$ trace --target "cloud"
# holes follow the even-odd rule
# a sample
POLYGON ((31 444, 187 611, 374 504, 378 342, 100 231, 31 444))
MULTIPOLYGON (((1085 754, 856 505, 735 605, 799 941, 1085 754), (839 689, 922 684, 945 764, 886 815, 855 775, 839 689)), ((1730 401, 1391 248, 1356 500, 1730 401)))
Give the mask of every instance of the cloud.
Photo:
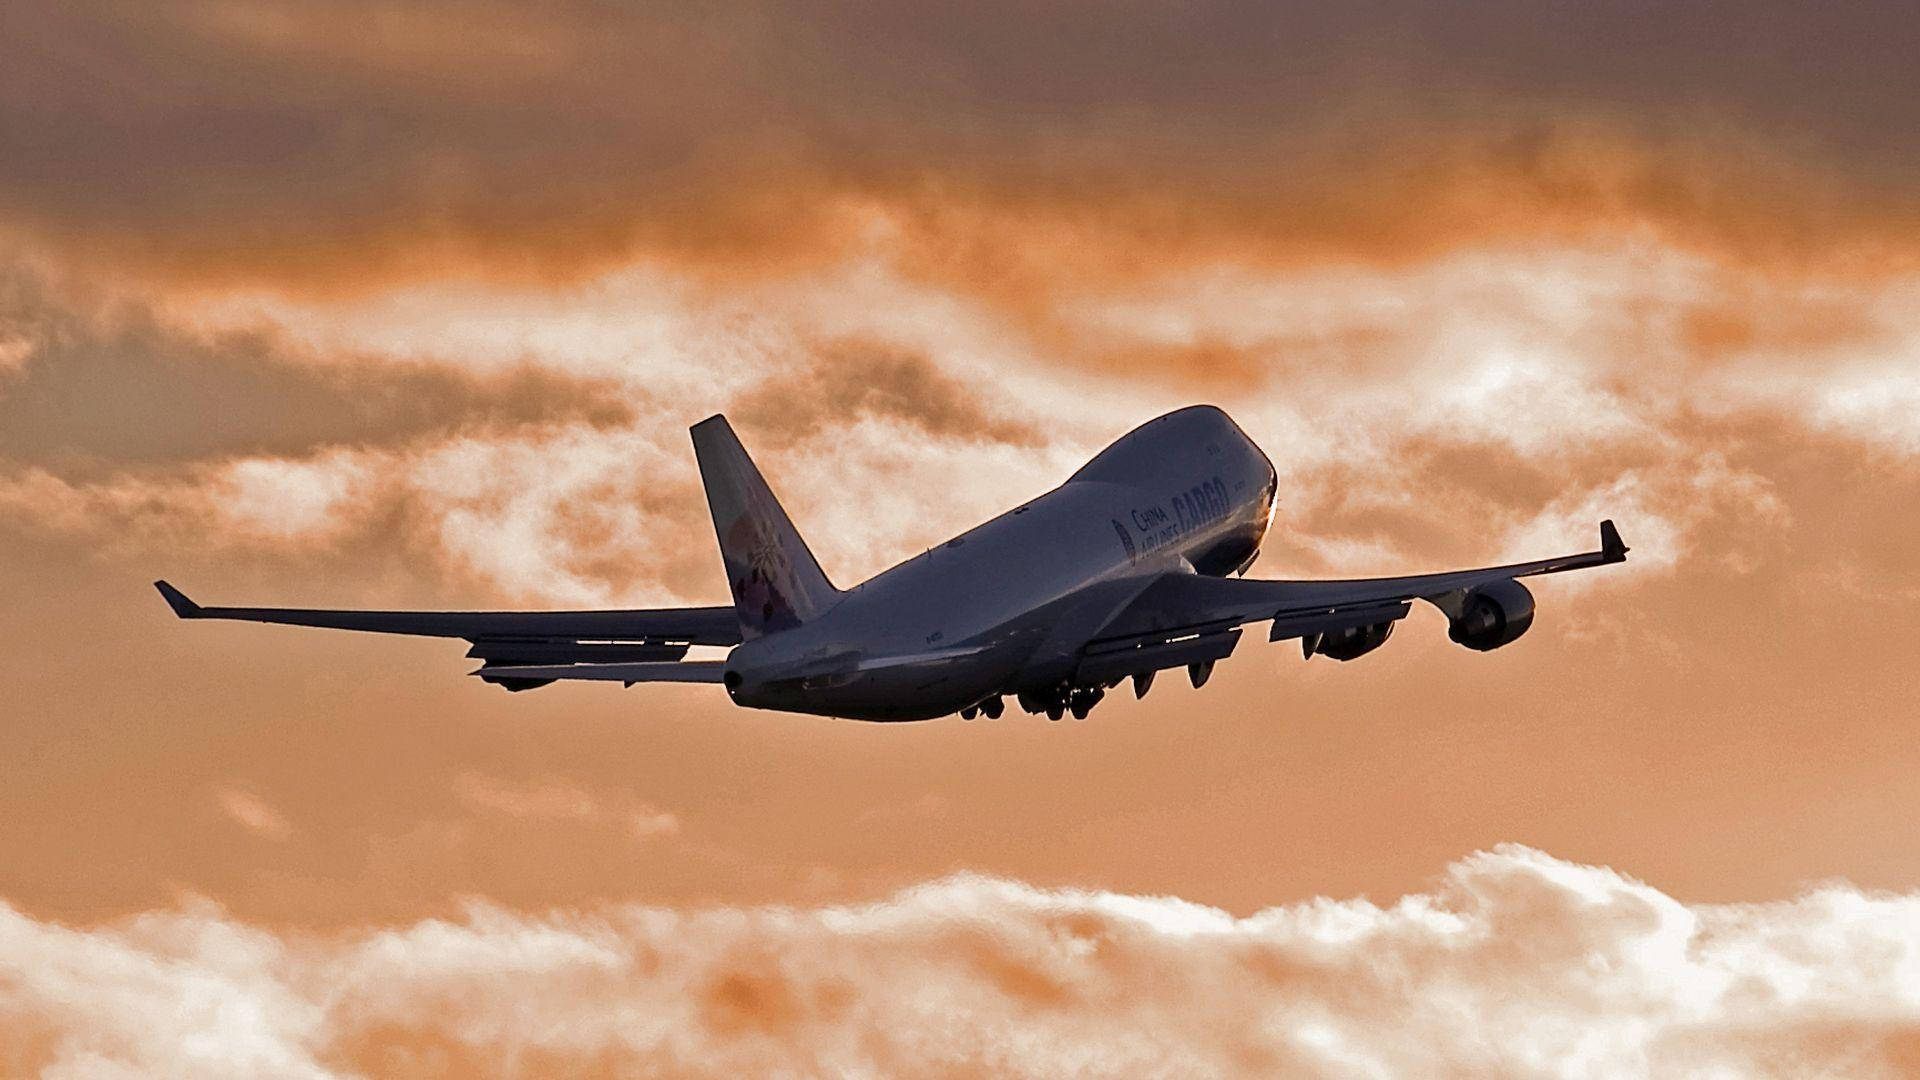
POLYGON ((1398 268, 1169 270, 1127 286, 1073 285, 1037 324, 978 300, 911 282, 886 260, 848 264, 829 277, 715 292, 664 269, 629 269, 559 292, 445 284, 359 301, 174 303, 116 322, 18 287, 16 331, 34 350, 0 387, 0 448, 14 441, 24 463, 0 466, 0 514, 107 551, 223 551, 231 558, 378 550, 433 570, 459 595, 547 605, 711 602, 716 579, 708 524, 683 429, 693 418, 727 410, 836 580, 856 581, 1054 484, 1107 439, 1167 408, 1209 398, 1227 407, 1280 467, 1284 534, 1262 574, 1384 573, 1534 556, 1589 542, 1595 517, 1615 516, 1638 553, 1628 573, 1666 572, 1697 555, 1753 571, 1767 531, 1820 525, 1795 507, 1817 496, 1771 448, 1836 438, 1884 458, 1890 475, 1911 472, 1915 386, 1902 358, 1920 339, 1908 281, 1780 280, 1646 241, 1576 249, 1482 248, 1398 268), (516 412, 517 387, 547 386, 516 412))
POLYGON ((1280 519, 1290 532, 1287 573, 1363 573, 1434 567, 1501 554, 1527 558, 1591 536, 1593 519, 1614 515, 1639 541, 1635 572, 1678 565, 1710 535, 1737 561, 1760 532, 1794 526, 1793 505, 1810 497, 1784 459, 1826 453, 1815 445, 1838 439, 1877 459, 1890 476, 1911 473, 1914 427, 1909 355, 1920 340, 1905 279, 1872 284, 1782 280, 1738 270, 1664 246, 1637 243, 1587 248, 1466 250, 1390 271, 1335 266, 1268 273, 1222 268, 1132 289, 1089 292, 1060 307, 1061 322, 1083 349, 1061 351, 1075 363, 1110 364, 1125 356, 1130 379, 1220 399, 1274 459, 1282 475, 1280 519), (1739 329, 1705 340, 1698 329, 1702 311, 1739 329))
POLYGON ((0 117, 14 153, 0 182, 1 228, 59 254, 135 266, 158 276, 344 289, 446 271, 553 281, 645 256, 747 277, 832 263, 881 229, 910 251, 912 273, 1017 300, 1065 272, 1124 275, 1232 252, 1264 259, 1417 258, 1469 238, 1574 237, 1637 230, 1754 260, 1913 265, 1915 109, 1901 88, 1915 31, 1888 11, 1767 4, 1650 19, 1607 7, 1567 14, 1509 2, 1439 20, 1419 4, 1301 10, 1218 0, 1173 13, 1148 5, 970 6, 963 11, 853 2, 799 9, 747 0, 673 12, 572 0, 543 6, 538 18, 486 0, 316 5, 214 1, 159 7, 92 1, 8 9, 9 64, 0 71, 0 117))
POLYGON ((0 377, 24 367, 26 361, 33 351, 35 346, 33 342, 25 337, 10 333, 4 337, 0 337, 0 377))
POLYGON ((247 831, 269 840, 280 841, 288 839, 292 833, 291 824, 276 810, 255 794, 235 788, 222 788, 215 793, 216 801, 224 814, 247 831))
POLYGON ((179 319, 164 319, 137 301, 99 306, 61 296, 30 271, 0 261, 0 457, 68 470, 109 465, 177 463, 219 457, 300 455, 327 446, 392 446, 458 434, 493 434, 558 423, 616 424, 631 419, 636 393, 599 380, 517 364, 483 372, 358 353, 304 348, 257 324, 239 331, 199 332, 179 319))
POLYGON ((182 549, 212 546, 227 550, 312 548, 334 541, 354 526, 370 506, 353 501, 367 492, 370 456, 337 451, 301 460, 250 458, 174 472, 132 472, 72 481, 35 466, 0 473, 0 514, 23 520, 42 532, 78 538, 103 551, 182 549))
POLYGON ((836 580, 859 579, 1055 483, 1107 439, 1164 409, 1207 398, 1226 406, 1279 465, 1284 535, 1263 574, 1381 573, 1540 555, 1590 540, 1594 517, 1615 516, 1638 551, 1631 574, 1673 569, 1702 550, 1730 566, 1759 567, 1764 532, 1820 524, 1795 508, 1817 495, 1772 448, 1837 439, 1883 457, 1890 475, 1911 472, 1913 377, 1901 359, 1920 339, 1907 283, 1782 282, 1648 242, 1570 250, 1480 249, 1397 269, 1170 272, 1126 289, 1083 288, 1051 310, 1058 338, 976 300, 911 283, 883 262, 845 266, 833 277, 714 294, 668 272, 631 270, 558 294, 450 285, 358 302, 234 304, 196 323, 192 305, 172 305, 121 333, 49 301, 17 304, 36 351, 0 390, 0 408, 26 421, 4 431, 31 463, 0 467, 0 513, 107 551, 222 551, 236 557, 378 549, 435 570, 459 593, 546 604, 711 602, 715 577, 711 538, 683 427, 711 411, 728 411, 836 580), (514 418, 500 414, 514 382, 550 383, 558 396, 514 418), (102 403, 79 390, 120 381, 154 388, 102 403), (46 408, 54 385, 72 389, 67 407, 46 408), (264 390, 261 371, 304 390, 264 390))
POLYGON ((461 802, 473 809, 518 820, 618 826, 637 838, 675 835, 682 825, 678 815, 624 794, 597 794, 557 779, 534 783, 518 783, 476 773, 464 773, 454 781, 454 792, 461 802))
POLYGON ((737 400, 733 408, 736 419, 787 443, 868 418, 900 421, 933 436, 956 440, 994 442, 1033 448, 1046 440, 1038 427, 1013 408, 988 404, 997 395, 988 387, 969 385, 945 373, 924 353, 877 340, 854 339, 825 342, 804 369, 775 370, 737 400))
POLYGON ((1044 888, 967 875, 934 881, 869 905, 804 909, 614 907, 530 916, 475 902, 460 918, 327 935, 269 933, 202 906, 154 913, 84 930, 0 908, 0 952, 14 974, 0 986, 0 1051, 17 1067, 60 1076, 120 1072, 202 1075, 597 1074, 604 1070, 674 1074, 1389 1076, 1901 1075, 1920 1061, 1920 897, 1869 894, 1835 883, 1786 901, 1690 906, 1610 869, 1568 863, 1522 847, 1505 846, 1460 860, 1430 889, 1382 907, 1364 900, 1315 899, 1242 917, 1172 898, 1044 888))
MULTIPOLYGON (((672 280, 644 274, 619 277, 577 311, 556 297, 464 296, 466 306, 425 296, 387 299, 409 313, 393 320, 360 310, 271 323, 259 310, 206 318, 183 306, 94 305, 61 296, 32 274, 17 271, 0 291, 0 324, 19 337, 23 359, 0 386, 0 514, 40 532, 81 539, 99 551, 215 551, 256 556, 385 549, 521 602, 601 604, 710 594, 716 561, 684 427, 719 407, 731 408, 771 474, 786 479, 799 467, 814 485, 783 488, 798 510, 835 493, 829 474, 856 467, 897 480, 904 474, 959 470, 951 445, 1004 458, 1047 441, 1012 395, 979 379, 977 362, 937 363, 918 342, 835 334, 833 315, 793 321, 817 296, 788 296, 773 315, 741 322, 739 305, 679 294, 672 280), (343 339, 308 336, 313 325, 352 328, 343 339)), ((935 540, 940 517, 913 514, 922 531, 902 538, 860 530, 845 543, 866 568, 935 540)), ((979 514, 1000 510, 976 475, 979 514)))

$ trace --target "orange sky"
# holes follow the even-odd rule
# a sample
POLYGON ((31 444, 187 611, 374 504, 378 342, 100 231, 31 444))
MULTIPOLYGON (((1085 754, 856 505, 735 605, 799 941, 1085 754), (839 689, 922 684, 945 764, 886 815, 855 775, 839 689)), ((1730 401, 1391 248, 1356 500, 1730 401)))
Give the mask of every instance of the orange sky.
POLYGON ((0 10, 0 628, 11 703, 0 709, 0 1015, 0 1073, 118 1061, 141 1071, 485 1072, 507 1039, 539 1070, 1071 1072, 1031 1046, 1087 1046, 1089 1072, 1136 1072, 1260 1020, 1262 992, 1308 1010, 1203 1071, 1528 1072, 1409 1027, 1390 1045, 1328 1044, 1325 1033, 1460 1002, 1342 997, 1338 963, 1428 965, 1491 1025, 1499 992, 1618 950, 1676 987, 1779 976, 1778 942, 1886 935, 1885 972, 1839 947, 1811 978, 1879 987, 1875 1001, 1782 992, 1759 1012, 1675 989, 1657 1046, 1628 1031, 1586 1071, 1727 1061, 1743 1071, 1911 1067, 1920 1012, 1915 675, 1920 428, 1920 129, 1913 20, 1893 10, 1711 5, 1654 18, 1599 4, 1292 14, 1264 5, 822 6, 721 5, 683 19, 594 3, 100 3, 0 10), (1489 656, 1456 649, 1424 608, 1378 653, 1341 665, 1249 639, 1201 694, 1173 679, 1090 718, 878 726, 734 710, 712 688, 563 686, 512 696, 467 678, 457 645, 173 620, 146 583, 164 574, 205 602, 444 607, 712 603, 725 599, 685 426, 726 410, 837 582, 853 582, 1057 482, 1104 442, 1158 412, 1200 400, 1223 405, 1277 462, 1281 509, 1256 575, 1386 574, 1577 550, 1612 515, 1635 550, 1627 566, 1542 581, 1533 633, 1489 656), (667 952, 660 977, 554 976, 542 1018, 700 1000, 698 1053, 612 1026, 548 1044, 504 1018, 444 1027, 443 1002, 514 978, 482 962, 363 1005, 379 1022, 293 1021, 321 989, 358 1001, 385 954, 583 957, 578 939, 626 956, 667 952), (283 1025, 251 1032, 264 1056, 180 1063, 135 1035, 170 983, 63 1013, 75 987, 127 986, 126 965, 204 971, 283 1025), (978 1008, 952 1046, 863 1045, 859 1033, 936 1014, 834 1009, 912 984, 916 968, 978 1008), (1433 911, 1533 943, 1539 966, 1406 942, 1433 911), (1044 949, 1114 939, 1132 974, 1052 972, 1044 949), (1115 999, 1188 1033, 1131 1053, 1115 999), (1610 937, 1616 901, 1666 928, 1610 937), (1190 1003, 1129 988, 1242 984, 1190 1003), (1244 944, 1187 951, 1193 918, 1244 944), (1687 935, 1718 923, 1737 948, 1709 957, 1687 935), (1047 1028, 1023 995, 1059 985, 1047 1028))

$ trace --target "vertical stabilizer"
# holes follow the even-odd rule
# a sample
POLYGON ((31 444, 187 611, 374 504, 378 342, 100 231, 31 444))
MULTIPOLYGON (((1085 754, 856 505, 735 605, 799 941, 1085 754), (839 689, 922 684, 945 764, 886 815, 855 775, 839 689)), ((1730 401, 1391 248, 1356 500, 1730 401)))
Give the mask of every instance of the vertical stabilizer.
POLYGON ((818 616, 834 603, 838 595, 723 416, 714 415, 689 429, 744 640, 795 627, 818 616))

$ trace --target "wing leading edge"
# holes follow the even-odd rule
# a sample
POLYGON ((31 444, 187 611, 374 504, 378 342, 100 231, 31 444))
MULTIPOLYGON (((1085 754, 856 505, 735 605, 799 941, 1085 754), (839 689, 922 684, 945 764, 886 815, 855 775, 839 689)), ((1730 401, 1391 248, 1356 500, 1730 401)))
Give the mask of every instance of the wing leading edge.
POLYGON ((635 641, 669 641, 707 645, 732 645, 742 640, 732 606, 590 611, 386 611, 200 606, 163 579, 154 585, 181 619, 223 619, 407 635, 479 639, 635 641))

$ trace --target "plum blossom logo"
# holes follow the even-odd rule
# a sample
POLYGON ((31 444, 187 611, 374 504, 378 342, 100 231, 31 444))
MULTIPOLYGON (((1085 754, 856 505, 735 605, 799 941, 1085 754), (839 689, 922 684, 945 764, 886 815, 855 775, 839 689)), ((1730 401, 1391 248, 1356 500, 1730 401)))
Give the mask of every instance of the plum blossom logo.
POLYGON ((751 515, 743 514, 735 519, 728 531, 723 553, 737 610, 744 625, 763 633, 799 626, 801 621, 789 597, 792 575, 790 562, 785 552, 768 529, 751 515))

